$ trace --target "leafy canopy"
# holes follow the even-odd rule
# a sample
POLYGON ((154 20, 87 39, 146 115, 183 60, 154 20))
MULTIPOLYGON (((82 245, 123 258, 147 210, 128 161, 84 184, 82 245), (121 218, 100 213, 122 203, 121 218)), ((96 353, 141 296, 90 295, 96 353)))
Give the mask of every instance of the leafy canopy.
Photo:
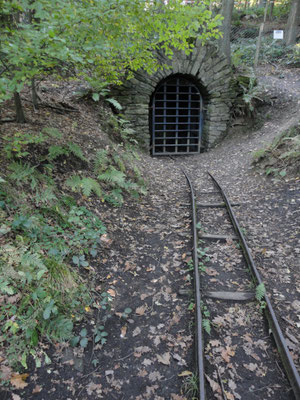
POLYGON ((81 75, 91 81, 100 80, 110 83, 118 83, 125 77, 130 78, 133 71, 142 68, 149 72, 155 71, 158 66, 152 50, 162 48, 171 58, 174 48, 189 52, 193 46, 193 39, 197 37, 204 42, 219 35, 217 28, 220 22, 221 16, 213 16, 209 8, 210 0, 197 1, 193 6, 184 6, 181 0, 169 0, 165 5, 163 1, 134 0, 21 0, 0 0, 0 32, 1 36, 0 51, 0 99, 8 98, 15 92, 20 92, 25 84, 33 78, 49 74, 60 77, 81 75))

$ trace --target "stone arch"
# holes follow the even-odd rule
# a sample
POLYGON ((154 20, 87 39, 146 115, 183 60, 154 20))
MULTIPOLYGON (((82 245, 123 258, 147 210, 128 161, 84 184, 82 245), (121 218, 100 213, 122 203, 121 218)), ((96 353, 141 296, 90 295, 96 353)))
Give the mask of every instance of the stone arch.
POLYGON ((232 101, 231 78, 231 69, 225 56, 221 53, 215 45, 211 44, 203 46, 197 40, 193 51, 188 55, 181 51, 175 51, 171 60, 161 51, 156 51, 156 59, 161 68, 151 75, 142 70, 135 72, 133 79, 124 82, 122 86, 113 89, 113 96, 122 104, 124 117, 130 121, 136 133, 136 138, 144 149, 149 149, 150 145, 149 112, 149 106, 152 96, 160 82, 172 75, 180 74, 192 77, 199 86, 204 96, 205 110, 205 115, 203 129, 203 136, 201 147, 207 149, 214 145, 226 132, 230 116, 230 109, 232 101))

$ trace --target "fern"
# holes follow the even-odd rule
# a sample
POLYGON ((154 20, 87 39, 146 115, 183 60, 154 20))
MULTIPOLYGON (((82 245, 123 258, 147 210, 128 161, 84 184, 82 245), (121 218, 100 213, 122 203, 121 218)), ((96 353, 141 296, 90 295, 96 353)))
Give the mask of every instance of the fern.
POLYGON ((122 110, 122 106, 121 105, 116 99, 112 98, 106 98, 106 101, 113 105, 116 109, 116 110, 120 111, 122 110))
POLYGON ((109 166, 109 168, 102 174, 98 176, 98 179, 123 188, 126 186, 125 174, 114 167, 113 166, 109 166))
POLYGON ((68 151, 63 147, 59 145, 53 145, 49 147, 48 152, 48 159, 53 160, 57 158, 62 155, 68 155, 68 151))
POLYGON ((126 167, 123 160, 122 159, 116 152, 113 156, 113 159, 116 164, 120 170, 121 171, 125 173, 126 169, 126 167))
POLYGON ((63 136, 63 135, 57 128, 51 127, 47 127, 43 128, 42 132, 47 134, 48 135, 53 138, 57 138, 61 139, 63 136))
POLYGON ((72 142, 69 142, 67 145, 69 151, 78 158, 82 160, 83 161, 87 161, 87 160, 83 153, 81 147, 76 144, 72 142))
POLYGON ((78 176, 74 175, 66 181, 66 185, 70 187, 73 191, 81 191, 85 196, 89 197, 92 193, 93 192, 100 197, 102 195, 102 191, 100 186, 98 182, 95 179, 87 177, 81 178, 78 176))
POLYGON ((81 182, 81 178, 79 176, 75 175, 67 179, 66 184, 66 185, 70 187, 72 191, 78 191, 80 188, 81 182))
POLYGON ((260 283, 256 288, 256 299, 260 302, 262 301, 265 295, 266 291, 265 292, 265 287, 263 283, 260 283))
POLYGON ((52 202, 57 200, 57 198, 53 191, 53 188, 49 187, 48 186, 45 190, 37 191, 35 195, 35 198, 36 204, 51 204, 52 202))
POLYGON ((108 162, 108 154, 107 150, 103 149, 100 149, 96 154, 96 155, 94 163, 94 171, 95 173, 99 173, 107 168, 108 162))
POLYGON ((210 320, 205 318, 203 318, 202 323, 203 328, 210 336, 211 330, 210 320))
POLYGON ((85 196, 89 197, 91 194, 93 192, 100 197, 102 195, 102 191, 100 186, 98 182, 95 179, 91 178, 87 177, 89 178, 83 178, 81 182, 81 186, 82 192, 85 196))
POLYGON ((8 167, 11 172, 12 170, 12 173, 8 175, 10 179, 16 181, 17 185, 22 185, 20 184, 26 183, 30 181, 32 182, 35 171, 35 167, 33 167, 28 164, 24 164, 20 162, 13 162, 15 163, 11 163, 8 167))
POLYGON ((105 195, 105 201, 106 201, 114 206, 118 207, 122 205, 124 201, 124 199, 122 195, 122 190, 120 189, 113 189, 109 194, 105 195))

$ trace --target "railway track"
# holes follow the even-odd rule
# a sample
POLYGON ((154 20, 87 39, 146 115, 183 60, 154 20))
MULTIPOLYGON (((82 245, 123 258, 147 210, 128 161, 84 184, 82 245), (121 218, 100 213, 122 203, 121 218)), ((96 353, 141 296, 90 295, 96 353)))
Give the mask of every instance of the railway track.
POLYGON ((260 399, 300 399, 300 378, 286 343, 264 285, 245 239, 243 231, 238 222, 234 210, 238 204, 231 204, 227 195, 213 176, 209 173, 210 181, 206 187, 206 192, 196 191, 189 176, 183 170, 190 188, 192 211, 194 285, 197 331, 197 356, 198 394, 200 400, 217 398, 222 400, 239 399, 245 400, 260 399))

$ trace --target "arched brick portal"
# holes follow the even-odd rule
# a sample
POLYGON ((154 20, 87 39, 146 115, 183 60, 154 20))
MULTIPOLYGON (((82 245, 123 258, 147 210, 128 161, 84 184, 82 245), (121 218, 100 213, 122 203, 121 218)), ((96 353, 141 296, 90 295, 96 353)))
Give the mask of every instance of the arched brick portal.
POLYGON ((230 115, 230 109, 232 100, 231 77, 231 69, 224 55, 219 52, 217 48, 213 44, 202 46, 200 42, 196 42, 195 48, 188 56, 183 52, 176 51, 173 56, 172 61, 168 58, 160 51, 156 52, 157 62, 164 67, 152 75, 149 75, 141 70, 135 73, 134 78, 125 82, 122 86, 113 89, 113 95, 120 103, 123 107, 123 113, 126 119, 130 121, 136 133, 136 138, 145 149, 150 149, 151 139, 151 112, 149 113, 153 96, 159 85, 169 77, 176 75, 187 76, 193 79, 193 80, 200 89, 203 97, 204 109, 203 127, 202 132, 201 147, 206 149, 212 146, 226 133, 230 115))

